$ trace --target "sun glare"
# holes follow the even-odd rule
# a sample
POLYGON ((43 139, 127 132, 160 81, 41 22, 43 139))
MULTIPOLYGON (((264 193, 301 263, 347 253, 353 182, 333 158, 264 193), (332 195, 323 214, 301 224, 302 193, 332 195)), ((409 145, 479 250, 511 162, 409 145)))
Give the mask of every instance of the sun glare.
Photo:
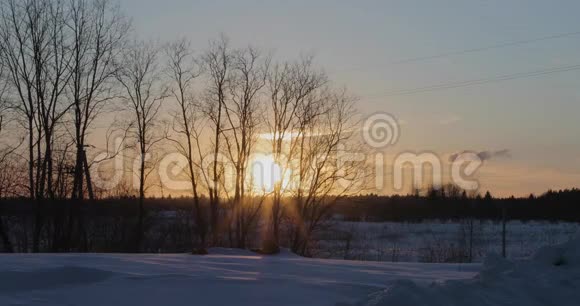
MULTIPOLYGON (((287 132, 281 137, 283 141, 289 141, 299 136, 300 134, 297 132, 287 132)), ((273 133, 263 133, 259 135, 260 140, 261 139, 271 141, 277 139, 273 133)))
POLYGON ((252 182, 254 191, 259 192, 272 192, 277 184, 282 183, 282 188, 286 188, 288 185, 290 176, 288 172, 285 173, 280 165, 276 163, 272 155, 262 154, 257 154, 252 158, 251 168, 252 182))

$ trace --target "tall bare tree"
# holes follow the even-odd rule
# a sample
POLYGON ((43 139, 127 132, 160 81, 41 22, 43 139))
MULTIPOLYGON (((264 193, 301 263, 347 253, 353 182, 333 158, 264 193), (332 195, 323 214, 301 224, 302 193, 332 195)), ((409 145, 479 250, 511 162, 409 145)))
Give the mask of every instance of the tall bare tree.
POLYGON ((255 48, 249 47, 244 49, 235 50, 232 55, 232 74, 230 86, 230 99, 225 103, 223 108, 226 120, 226 127, 224 140, 226 153, 233 165, 234 171, 234 192, 233 203, 234 213, 233 217, 237 247, 245 247, 250 224, 254 223, 258 213, 261 209, 261 205, 245 205, 245 201, 250 199, 246 197, 247 185, 246 187, 248 165, 253 152, 258 130, 261 120, 260 113, 263 109, 262 100, 260 95, 266 81, 269 58, 263 55, 255 48))
MULTIPOLYGON (((32 35, 34 41, 38 41, 40 46, 46 41, 46 49, 38 51, 37 56, 47 57, 43 60, 36 59, 37 64, 36 79, 37 83, 35 87, 37 92, 38 120, 42 130, 44 142, 44 152, 38 190, 38 197, 42 198, 46 192, 49 198, 54 198, 53 173, 53 159, 54 153, 53 148, 55 133, 59 123, 62 118, 72 105, 62 99, 63 95, 71 76, 68 68, 72 58, 69 45, 70 39, 69 33, 63 25, 67 16, 67 8, 63 3, 56 1, 52 2, 33 14, 42 14, 43 9, 47 11, 46 33, 40 32, 32 35)), ((33 33, 38 32, 33 29, 33 33)))
POLYGON ((190 43, 184 39, 170 44, 166 48, 166 52, 168 59, 168 65, 169 77, 172 81, 173 85, 170 91, 178 106, 177 112, 173 116, 173 120, 172 124, 173 130, 177 136, 170 138, 173 142, 178 150, 187 160, 187 175, 190 181, 194 207, 195 231, 197 233, 199 241, 197 246, 200 250, 206 247, 207 233, 208 229, 206 213, 200 202, 199 185, 200 178, 198 176, 201 158, 199 145, 200 129, 199 124, 201 120, 200 115, 202 115, 201 106, 196 100, 193 92, 194 82, 201 73, 199 64, 192 53, 190 43))
MULTIPOLYGON (((18 175, 14 168, 14 161, 12 158, 12 154, 16 148, 11 146, 2 144, 0 148, 0 167, 4 170, 0 174, 0 203, 10 192, 14 192, 15 184, 17 184, 17 180, 15 180, 15 174, 18 175)), ((1 134, 6 125, 6 113, 9 108, 9 104, 5 95, 8 87, 8 83, 6 79, 4 62, 0 61, 0 134, 1 134)), ((4 252, 13 252, 13 248, 11 240, 2 215, 2 207, 0 207, 0 239, 2 240, 4 252)))
POLYGON ((30 198, 34 198, 36 194, 35 188, 34 164, 35 166, 35 121, 37 108, 34 84, 36 84, 34 70, 35 61, 34 50, 40 48, 32 48, 33 42, 30 35, 33 27, 40 23, 39 18, 27 18, 32 9, 33 3, 32 1, 21 2, 12 0, 13 1, 3 1, 1 9, 1 20, 2 24, 0 30, 1 37, 0 42, 1 46, 2 62, 8 69, 7 77, 11 84, 18 98, 18 103, 14 107, 20 111, 25 118, 26 122, 24 125, 27 130, 28 146, 28 170, 30 198))
POLYGON ((100 114, 107 102, 116 97, 113 90, 115 73, 118 67, 115 63, 125 43, 129 29, 129 23, 124 16, 120 14, 118 5, 108 0, 70 0, 70 7, 66 25, 72 36, 72 57, 70 68, 72 74, 69 89, 73 107, 74 117, 74 140, 76 147, 76 153, 72 199, 83 198, 84 167, 86 138, 91 125, 100 114))
POLYGON ((202 169, 203 173, 207 173, 204 177, 208 188, 210 207, 210 221, 213 243, 216 244, 219 239, 219 220, 220 191, 223 178, 223 169, 220 165, 220 151, 225 122, 224 107, 229 95, 229 89, 231 80, 232 60, 233 55, 230 49, 228 39, 222 35, 219 40, 210 42, 210 46, 206 52, 202 55, 202 63, 208 75, 208 82, 206 89, 204 100, 204 112, 211 122, 212 134, 212 162, 209 169, 202 169))
POLYGON ((69 33, 64 25, 66 17, 66 4, 62 1, 32 0, 17 1, 13 0, 1 1, 0 49, 2 60, 7 67, 14 107, 22 116, 23 122, 28 138, 28 185, 30 197, 38 199, 33 248, 34 252, 39 250, 39 238, 43 222, 40 206, 42 198, 54 198, 53 173, 53 148, 54 136, 59 124, 70 106, 62 97, 70 78, 69 66, 71 58, 69 33))
POLYGON ((132 122, 133 133, 136 140, 139 163, 138 175, 139 183, 139 204, 138 223, 136 228, 135 251, 140 250, 144 233, 144 202, 147 178, 154 168, 152 164, 147 162, 147 156, 152 153, 154 146, 163 139, 155 129, 158 123, 158 116, 161 104, 165 97, 167 90, 161 77, 161 71, 158 66, 158 48, 151 43, 141 42, 136 42, 128 48, 122 59, 122 64, 117 73, 117 79, 125 90, 125 99, 133 117, 132 122))
POLYGON ((271 137, 272 151, 276 163, 281 169, 281 180, 275 183, 272 194, 272 203, 270 237, 275 244, 279 245, 279 235, 282 216, 282 200, 286 186, 282 186, 289 183, 282 178, 290 177, 291 165, 296 156, 298 140, 297 136, 299 124, 304 118, 298 118, 299 108, 327 82, 327 76, 313 67, 313 57, 305 57, 294 63, 275 64, 269 72, 267 80, 267 93, 270 103, 270 114, 268 122, 269 132, 271 137))
POLYGON ((364 160, 358 160, 349 155, 359 152, 353 144, 353 136, 357 128, 357 121, 355 117, 354 100, 343 91, 329 90, 310 96, 299 106, 298 115, 299 120, 297 141, 298 145, 297 160, 293 169, 293 178, 297 183, 293 197, 294 203, 289 206, 290 232, 292 237, 290 244, 292 250, 300 254, 306 255, 313 236, 329 215, 331 209, 338 199, 365 186, 363 180, 368 173, 364 160))

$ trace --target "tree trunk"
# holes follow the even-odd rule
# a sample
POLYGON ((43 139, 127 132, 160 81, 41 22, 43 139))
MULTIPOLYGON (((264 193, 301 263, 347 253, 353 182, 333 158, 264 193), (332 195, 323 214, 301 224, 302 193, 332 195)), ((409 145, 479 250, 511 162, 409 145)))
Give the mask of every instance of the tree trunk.
POLYGON ((143 149, 141 153, 140 175, 139 180, 140 178, 139 189, 139 208, 137 229, 136 238, 135 245, 136 243, 135 252, 140 252, 142 248, 143 239, 144 233, 144 200, 145 194, 144 190, 145 170, 145 153, 143 149))
POLYGON ((11 253, 14 251, 13 248, 10 238, 6 229, 4 226, 4 224, 2 216, 0 216, 0 238, 2 239, 3 247, 4 251, 7 252, 11 253))
POLYGON ((43 223, 43 212, 41 211, 42 207, 41 202, 42 201, 39 197, 35 201, 35 220, 33 238, 33 247, 32 251, 37 254, 40 250, 40 237, 42 229, 43 223))
POLYGON ((507 236, 506 229, 506 225, 507 219, 506 221, 507 215, 507 210, 504 206, 502 209, 502 255, 505 259, 507 255, 506 252, 506 234, 507 236))
POLYGON ((36 192, 34 186, 35 188, 34 171, 34 146, 33 123, 33 118, 29 116, 28 121, 28 125, 29 133, 28 138, 29 152, 28 170, 29 180, 30 198, 31 200, 35 198, 35 194, 36 192))

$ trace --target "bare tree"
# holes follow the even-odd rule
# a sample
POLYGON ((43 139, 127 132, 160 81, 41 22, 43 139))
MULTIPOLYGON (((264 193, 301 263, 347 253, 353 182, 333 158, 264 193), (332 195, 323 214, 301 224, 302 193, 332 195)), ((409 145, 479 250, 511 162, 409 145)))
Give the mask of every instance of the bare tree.
POLYGON ((47 196, 54 199, 53 172, 53 146, 55 133, 70 105, 61 99, 70 77, 69 65, 71 58, 69 33, 64 26, 66 15, 66 7, 63 1, 28 0, 22 1, 6 0, 1 3, 0 46, 0 54, 3 62, 7 67, 12 99, 14 103, 14 108, 20 113, 28 138, 28 186, 30 197, 38 199, 37 204, 33 250, 39 251, 39 238, 43 222, 40 206, 42 199, 47 196))
MULTIPOLYGON (((50 199, 54 198, 53 173, 53 148, 55 132, 61 119, 70 108, 71 104, 65 102, 61 99, 71 76, 68 68, 72 58, 69 46, 70 40, 69 34, 64 27, 67 12, 65 5, 56 1, 45 7, 49 20, 46 26, 47 32, 33 35, 33 40, 37 40, 41 43, 45 41, 47 52, 40 50, 38 55, 47 57, 44 61, 37 59, 36 74, 40 76, 36 78, 37 83, 35 87, 37 93, 38 117, 44 140, 44 153, 41 170, 39 187, 37 189, 39 198, 44 197, 46 183, 46 192, 50 199)), ((34 13, 43 13, 39 11, 34 13)))
POLYGON ((269 97, 271 112, 268 122, 269 132, 271 137, 272 151, 276 164, 280 167, 282 179, 274 184, 272 195, 272 203, 270 237, 276 245, 279 245, 280 224, 282 217, 282 200, 286 183, 283 178, 290 176, 291 164, 296 157, 297 147, 297 130, 301 118, 297 118, 299 107, 305 103, 306 99, 328 82, 325 74, 313 68, 313 57, 305 57, 294 63, 287 63, 274 65, 268 74, 267 83, 267 93, 269 97))
POLYGON ((34 198, 36 193, 34 188, 35 186, 34 165, 35 157, 34 153, 35 143, 35 133, 36 99, 34 90, 35 78, 33 71, 35 63, 34 58, 34 54, 30 51, 33 44, 30 33, 33 26, 32 22, 39 23, 38 18, 27 19, 28 11, 32 9, 32 1, 20 2, 12 0, 12 1, 2 1, 1 14, 0 43, 1 45, 0 51, 2 56, 2 62, 7 68, 8 72, 6 77, 11 84, 16 94, 18 101, 14 108, 22 113, 26 120, 25 127, 28 135, 28 173, 30 198, 34 198))
POLYGON ((138 176, 139 180, 139 207, 138 222, 136 230, 135 248, 138 252, 141 247, 143 237, 145 212, 143 203, 146 189, 145 185, 147 178, 154 168, 152 164, 147 162, 147 156, 152 153, 154 146, 163 138, 154 130, 157 124, 159 111, 167 90, 162 83, 161 74, 158 65, 158 48, 151 43, 135 42, 126 52, 122 60, 123 66, 118 69, 117 79, 125 90, 125 98, 133 117, 131 124, 137 144, 137 153, 139 160, 138 176))
POLYGON ((76 147, 76 153, 72 199, 83 198, 83 190, 84 170, 86 159, 85 152, 86 138, 91 125, 101 112, 108 101, 114 98, 113 85, 114 76, 118 67, 115 63, 126 40, 126 36, 129 30, 129 24, 125 17, 119 13, 119 7, 108 0, 71 0, 68 18, 66 24, 72 35, 72 59, 70 67, 72 76, 69 88, 74 114, 74 140, 76 147))
POLYGON ((35 194, 34 185, 34 149, 35 137, 34 133, 36 108, 36 103, 34 97, 34 77, 32 74, 32 67, 27 67, 34 65, 33 59, 28 50, 32 44, 28 35, 29 29, 31 25, 27 24, 25 19, 29 3, 25 6, 14 1, 2 2, 2 25, 1 30, 2 38, 0 42, 2 45, 0 49, 2 53, 2 62, 9 70, 7 78, 15 88, 19 96, 21 104, 15 105, 15 108, 23 113, 26 118, 27 123, 29 150, 29 181, 30 197, 34 198, 35 194))
POLYGON ((354 100, 343 91, 336 92, 332 91, 309 97, 299 108, 298 149, 296 166, 293 170, 294 179, 297 183, 294 196, 294 203, 289 207, 291 235, 291 249, 295 252, 305 255, 314 233, 323 223, 329 215, 331 209, 338 199, 345 195, 357 191, 365 185, 364 179, 367 174, 365 160, 354 159, 344 155, 360 153, 353 144, 353 134, 357 127, 357 122, 354 117, 355 111, 353 106, 354 100))
POLYGON ((252 199, 246 197, 247 188, 246 184, 248 167, 255 142, 260 121, 259 113, 261 108, 260 92, 265 85, 269 58, 264 57, 257 49, 250 47, 244 49, 236 50, 232 55, 232 73, 230 91, 230 99, 225 103, 223 108, 226 120, 226 128, 224 135, 226 154, 232 163, 234 170, 233 225, 237 247, 244 247, 250 225, 254 222, 262 205, 245 205, 244 201, 252 199))
POLYGON ((211 169, 202 169, 207 186, 209 195, 210 215, 210 222, 212 234, 212 238, 214 245, 218 242, 219 228, 218 219, 220 200, 220 186, 223 179, 223 169, 220 165, 220 156, 221 140, 224 129, 224 106, 228 97, 230 82, 230 73, 232 62, 232 55, 229 45, 228 39, 222 35, 219 40, 211 42, 208 50, 203 54, 202 59, 203 64, 208 75, 208 83, 206 89, 204 103, 204 112, 210 121, 213 135, 211 152, 212 158, 211 169))
POLYGON ((166 48, 166 53, 169 60, 168 65, 169 76, 174 85, 171 89, 171 93, 178 106, 178 110, 173 116, 173 120, 172 124, 173 130, 177 136, 168 138, 175 144, 177 150, 187 159, 187 175, 190 182, 194 205, 195 230, 199 240, 198 249, 206 248, 207 232, 208 228, 205 211, 200 203, 199 186, 199 179, 198 175, 201 156, 195 152, 200 152, 199 143, 200 128, 198 125, 200 121, 201 107, 196 101, 193 92, 193 87, 195 79, 200 75, 200 68, 190 49, 190 42, 183 40, 169 44, 166 48))
MULTIPOLYGON (((18 174, 14 167, 14 161, 11 157, 17 147, 12 147, 8 145, 3 145, 0 149, 0 166, 3 170, 0 174, 0 203, 10 192, 14 192, 17 182, 15 179, 15 174, 18 175, 18 174)), ((0 61, 0 133, 2 132, 6 125, 5 117, 8 109, 9 109, 8 102, 5 95, 9 84, 5 78, 5 67, 2 61, 0 61)), ((7 252, 13 252, 13 248, 8 231, 4 224, 4 221, 1 214, 0 215, 0 239, 2 239, 3 249, 7 252)), ((1 206, 0 208, 0 213, 4 211, 1 206)))

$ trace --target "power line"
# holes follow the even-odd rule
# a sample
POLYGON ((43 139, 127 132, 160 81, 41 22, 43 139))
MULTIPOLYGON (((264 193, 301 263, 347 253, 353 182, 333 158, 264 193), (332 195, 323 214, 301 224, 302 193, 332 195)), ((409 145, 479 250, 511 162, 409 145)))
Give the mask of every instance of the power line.
MULTIPOLYGON (((511 41, 480 47, 448 52, 432 55, 409 58, 390 62, 386 64, 388 66, 416 62, 425 61, 442 58, 453 56, 480 52, 495 49, 510 47, 542 41, 562 38, 580 35, 580 31, 573 32, 570 32, 522 40, 511 41)), ((369 69, 369 67, 353 67, 350 68, 335 70, 335 72, 349 71, 356 71, 369 69)))
POLYGON ((469 80, 439 84, 428 86, 394 91, 374 96, 367 96, 366 99, 373 99, 383 97, 406 95, 449 89, 499 82, 518 79, 527 78, 576 70, 580 70, 580 64, 562 66, 539 70, 500 75, 485 78, 469 80))
POLYGON ((537 38, 522 40, 500 43, 493 45, 451 52, 438 54, 437 55, 418 57, 402 60, 392 63, 397 64, 411 62, 426 60, 434 59, 444 57, 456 55, 460 55, 470 53, 480 52, 493 49, 509 47, 541 41, 548 40, 557 39, 572 36, 580 35, 580 31, 575 31, 577 32, 572 32, 541 37, 537 38))

